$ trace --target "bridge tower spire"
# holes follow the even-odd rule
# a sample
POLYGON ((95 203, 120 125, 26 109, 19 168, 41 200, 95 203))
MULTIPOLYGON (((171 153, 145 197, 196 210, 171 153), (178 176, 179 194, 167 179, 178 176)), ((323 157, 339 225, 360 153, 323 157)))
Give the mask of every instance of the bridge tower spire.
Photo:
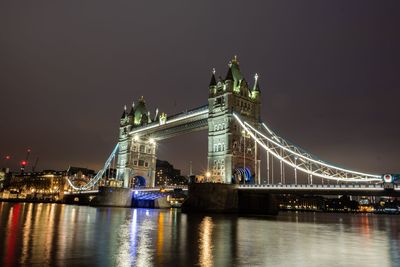
POLYGON ((260 93, 258 85, 257 78, 253 89, 250 88, 240 71, 239 62, 236 56, 228 64, 229 68, 225 79, 209 85, 209 94, 208 105, 209 109, 208 126, 208 169, 211 174, 211 178, 214 182, 231 183, 242 183, 254 180, 257 172, 258 156, 256 156, 255 145, 242 130, 240 126, 233 117, 234 112, 239 114, 256 127, 259 128, 260 114, 260 93))

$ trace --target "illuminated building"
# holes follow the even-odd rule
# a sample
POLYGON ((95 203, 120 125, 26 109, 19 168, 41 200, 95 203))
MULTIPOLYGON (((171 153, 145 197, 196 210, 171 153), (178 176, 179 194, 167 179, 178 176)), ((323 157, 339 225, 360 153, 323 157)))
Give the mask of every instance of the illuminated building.
POLYGON ((62 194, 64 187, 64 179, 66 172, 64 171, 44 170, 40 172, 27 172, 15 174, 11 179, 10 183, 5 189, 11 192, 17 193, 19 198, 27 198, 48 199, 52 199, 56 200, 60 198, 60 194, 62 194))
POLYGON ((225 78, 216 79, 214 69, 209 86, 209 92, 208 105, 209 109, 208 126, 208 169, 211 174, 211 181, 215 182, 230 183, 240 183, 249 182, 259 175, 259 158, 253 141, 241 130, 243 130, 233 117, 231 112, 236 112, 249 121, 256 124, 260 121, 260 91, 258 83, 258 74, 255 75, 255 81, 253 87, 251 88, 241 73, 238 61, 236 57, 229 64, 229 68, 225 78))
POLYGON ((311 196, 291 195, 282 195, 278 197, 279 199, 279 205, 280 209, 287 210, 323 210, 324 206, 324 198, 320 196, 311 196))
POLYGON ((4 185, 6 178, 6 172, 4 170, 0 170, 0 191, 4 186, 4 185))
POLYGON ((181 176, 181 171, 177 169, 174 168, 172 164, 171 164, 167 161, 157 160, 156 167, 156 177, 155 182, 156 186, 177 185, 182 185, 187 184, 188 180, 183 176, 181 176))
POLYGON ((128 114, 125 107, 122 115, 120 121, 119 146, 117 168, 117 179, 122 180, 125 187, 144 186, 148 186, 153 187, 155 184, 156 162, 156 142, 150 138, 140 137, 129 138, 129 132, 134 128, 142 126, 153 122, 159 119, 161 124, 163 119, 167 119, 164 113, 160 118, 157 111, 154 120, 151 119, 150 114, 147 110, 144 98, 142 96, 135 107, 133 103, 129 113, 128 114))
POLYGON ((66 172, 66 174, 69 178, 71 180, 77 185, 85 185, 89 180, 95 176, 95 171, 90 169, 78 167, 74 167, 70 166, 66 172))

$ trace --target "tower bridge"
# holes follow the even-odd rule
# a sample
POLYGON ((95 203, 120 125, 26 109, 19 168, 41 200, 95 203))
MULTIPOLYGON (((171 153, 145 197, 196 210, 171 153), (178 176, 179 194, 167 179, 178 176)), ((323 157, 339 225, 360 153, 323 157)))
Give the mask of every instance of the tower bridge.
MULTIPOLYGON (((306 179, 308 185, 314 185, 316 180, 325 185, 330 183, 361 184, 383 184, 382 176, 378 174, 371 174, 339 167, 324 161, 303 150, 298 146, 287 141, 272 130, 267 124, 263 122, 260 114, 261 94, 259 83, 259 77, 256 73, 251 86, 241 74, 238 60, 236 57, 229 62, 225 78, 216 78, 215 70, 213 70, 208 88, 208 104, 171 116, 157 110, 152 115, 147 109, 145 100, 142 96, 137 103, 132 105, 129 112, 125 106, 120 121, 118 145, 117 144, 101 170, 87 185, 78 187, 74 185, 73 181, 68 180, 71 187, 81 191, 93 189, 103 178, 107 170, 115 161, 117 170, 115 178, 123 188, 133 188, 137 186, 151 188, 155 186, 155 177, 157 148, 158 142, 184 134, 201 130, 208 130, 208 161, 209 182, 228 184, 240 184, 241 189, 247 184, 252 184, 245 190, 260 189, 257 185, 264 184, 264 189, 275 190, 277 185, 293 184, 297 186, 289 190, 301 190, 297 187, 301 179, 306 179), (294 178, 289 182, 288 176, 294 178)), ((388 174, 385 179, 385 183, 393 183, 396 177, 388 174)), ((309 186, 308 190, 324 190, 324 188, 309 186)))

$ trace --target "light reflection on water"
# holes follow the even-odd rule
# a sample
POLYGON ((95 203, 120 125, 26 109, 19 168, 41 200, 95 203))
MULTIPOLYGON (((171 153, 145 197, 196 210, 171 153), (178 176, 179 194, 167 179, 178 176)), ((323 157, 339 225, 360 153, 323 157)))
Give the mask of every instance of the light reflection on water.
POLYGON ((200 266, 205 267, 213 266, 213 257, 212 253, 213 249, 212 238, 212 231, 213 225, 212 218, 207 216, 208 217, 204 217, 199 226, 199 262, 200 266))
POLYGON ((103 266, 289 266, 400 266, 400 237, 399 228, 400 216, 305 213, 283 213, 277 217, 241 217, 229 215, 220 215, 182 214, 177 210, 156 210, 113 208, 99 208, 50 204, 0 203, 0 266, 30 265, 45 266, 97 265, 103 266))

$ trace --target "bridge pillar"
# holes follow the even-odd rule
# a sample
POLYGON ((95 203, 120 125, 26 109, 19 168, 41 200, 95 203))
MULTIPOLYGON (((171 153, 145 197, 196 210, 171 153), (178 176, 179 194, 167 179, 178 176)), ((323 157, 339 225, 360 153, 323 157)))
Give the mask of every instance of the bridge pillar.
POLYGON ((255 144, 235 120, 233 115, 233 111, 255 127, 259 129, 260 113, 260 92, 258 84, 258 75, 255 76, 255 83, 251 89, 240 72, 239 63, 236 57, 229 63, 229 68, 225 79, 220 78, 216 80, 214 70, 212 75, 209 87, 209 93, 208 104, 209 108, 208 127, 208 168, 213 182, 234 183, 255 182, 259 177, 255 177, 258 172, 256 167, 259 156, 256 152, 255 144))

